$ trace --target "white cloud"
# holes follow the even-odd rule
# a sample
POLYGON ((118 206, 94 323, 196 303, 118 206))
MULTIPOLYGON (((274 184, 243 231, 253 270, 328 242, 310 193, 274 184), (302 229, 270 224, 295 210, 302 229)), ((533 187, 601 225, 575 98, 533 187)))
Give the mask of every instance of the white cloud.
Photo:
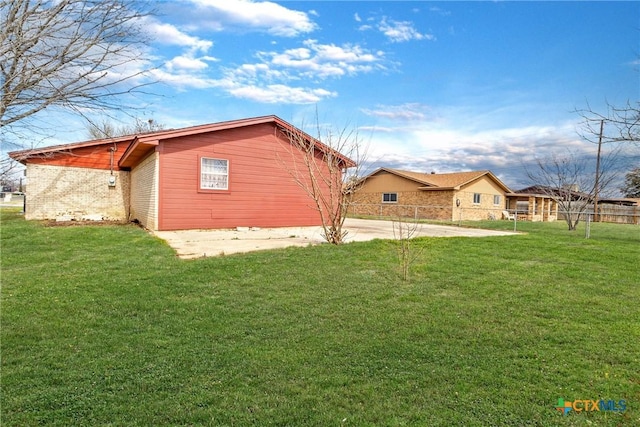
POLYGON ((383 17, 381 21, 378 25, 378 29, 393 42, 404 42, 414 40, 436 40, 434 35, 418 32, 414 27, 413 23, 408 21, 396 21, 383 17))
POLYGON ((173 45, 187 47, 193 50, 198 51, 206 52, 213 46, 213 42, 207 40, 203 40, 197 37, 189 35, 171 24, 158 22, 155 20, 150 18, 146 18, 144 24, 146 29, 152 37, 154 37, 157 42, 167 45, 173 45))
MULTIPOLYGON (((151 21, 149 27, 159 43, 184 47, 183 51, 165 62, 163 67, 155 70, 153 77, 180 90, 216 88, 234 97, 267 103, 301 104, 318 102, 338 95, 334 90, 311 83, 321 80, 349 76, 385 69, 385 53, 381 51, 370 51, 357 44, 324 44, 312 39, 305 40, 299 47, 289 49, 258 52, 256 63, 245 63, 233 68, 225 67, 211 69, 210 62, 219 60, 205 53, 214 43, 190 35, 173 25, 151 21)), ((311 26, 306 26, 305 19, 295 19, 308 16, 300 12, 290 11, 275 3, 244 0, 223 1, 213 0, 193 0, 200 6, 209 10, 215 10, 224 15, 225 22, 241 23, 252 28, 266 28, 269 23, 277 22, 270 30, 277 27, 280 34, 288 27, 289 35, 311 30, 311 26)))
POLYGON ((579 138, 575 133, 573 122, 557 126, 533 126, 487 129, 480 130, 446 127, 440 123, 423 122, 415 123, 410 126, 380 127, 376 126, 368 127, 372 133, 369 159, 377 166, 384 166, 402 169, 427 172, 434 170, 441 173, 469 170, 490 170, 496 174, 515 190, 526 186, 525 167, 532 167, 536 158, 545 159, 553 153, 563 155, 569 152, 583 154, 588 157, 595 155, 595 147, 579 138))
POLYGON ((346 44, 341 46, 330 44, 320 44, 315 40, 306 40, 301 48, 290 49, 280 52, 262 52, 259 56, 266 62, 275 67, 286 69, 292 72, 299 73, 300 77, 311 78, 339 77, 345 75, 354 75, 360 73, 369 72, 376 68, 384 68, 381 63, 384 58, 384 52, 379 51, 374 53, 365 50, 359 46, 346 44))
POLYGON ((198 71, 206 69, 208 65, 206 61, 215 61, 215 58, 206 56, 200 58, 196 58, 186 55, 176 56, 165 64, 169 70, 177 70, 175 69, 185 70, 198 71))
POLYGON ((245 86, 240 86, 229 89, 229 93, 237 97, 264 103, 272 103, 299 104, 316 103, 327 97, 333 97, 337 95, 335 92, 331 92, 323 89, 317 89, 294 87, 278 84, 260 87, 251 85, 245 86))
POLYGON ((170 85, 179 89, 185 89, 189 88, 200 89, 204 89, 221 86, 219 82, 197 73, 186 72, 182 70, 175 72, 173 70, 155 69, 151 73, 155 79, 163 83, 170 85))
POLYGON ((420 103, 405 103, 405 104, 393 106, 381 105, 377 105, 375 109, 362 109, 361 111, 367 115, 375 117, 397 121, 423 121, 427 120, 427 112, 430 108, 420 103))
POLYGON ((262 62, 242 65, 238 67, 224 70, 224 83, 218 86, 234 97, 253 100, 257 102, 295 104, 315 103, 327 98, 336 97, 337 93, 328 89, 319 87, 301 87, 297 82, 303 81, 308 82, 320 79, 334 78, 368 72, 378 68, 383 69, 384 52, 370 52, 357 45, 347 45, 321 44, 314 40, 306 40, 301 47, 289 49, 279 52, 260 52, 257 56, 262 62))
POLYGON ((267 81, 284 80, 288 78, 285 72, 273 69, 267 64, 264 63, 260 64, 244 64, 234 70, 228 72, 229 76, 234 76, 238 79, 245 79, 253 81, 263 80, 267 81))
POLYGON ((212 12, 211 16, 207 17, 209 25, 217 29, 223 28, 229 25, 236 25, 248 29, 263 31, 276 36, 291 37, 314 31, 317 27, 307 13, 290 9, 276 3, 268 1, 236 0, 191 0, 206 12, 212 12))
POLYGON ((208 63, 218 61, 215 57, 206 54, 213 45, 212 41, 206 40, 190 35, 183 30, 171 24, 159 22, 153 18, 145 17, 143 23, 145 29, 159 45, 177 46, 182 48, 182 52, 171 59, 165 61, 163 69, 156 69, 153 74, 155 78, 165 83, 182 88, 187 87, 200 88, 209 86, 211 80, 200 74, 210 67, 208 63))

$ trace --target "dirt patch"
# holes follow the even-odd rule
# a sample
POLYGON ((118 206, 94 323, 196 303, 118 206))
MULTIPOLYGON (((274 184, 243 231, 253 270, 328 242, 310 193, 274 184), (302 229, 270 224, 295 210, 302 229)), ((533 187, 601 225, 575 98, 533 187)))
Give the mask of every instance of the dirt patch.
POLYGON ((136 225, 132 222, 124 221, 110 221, 102 220, 104 221, 82 220, 61 221, 51 220, 45 220, 40 222, 46 227, 63 227, 86 226, 102 226, 125 225, 136 225))

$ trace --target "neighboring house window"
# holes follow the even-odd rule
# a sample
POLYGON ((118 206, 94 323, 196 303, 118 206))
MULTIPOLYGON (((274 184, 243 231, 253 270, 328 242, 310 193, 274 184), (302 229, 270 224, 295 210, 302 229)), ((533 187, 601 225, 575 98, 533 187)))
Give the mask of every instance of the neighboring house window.
POLYGON ((480 193, 474 193, 473 198, 473 203, 476 204, 480 204, 481 197, 480 193))
POLYGON ((397 203, 398 199, 397 198, 397 193, 383 193, 383 200, 382 198, 383 203, 397 203))
POLYGON ((500 205, 501 201, 501 196, 499 195, 494 195, 494 199, 493 204, 496 205, 500 205))
POLYGON ((228 160, 221 159, 205 158, 201 158, 200 179, 200 189, 217 190, 228 190, 228 177, 229 167, 228 160))

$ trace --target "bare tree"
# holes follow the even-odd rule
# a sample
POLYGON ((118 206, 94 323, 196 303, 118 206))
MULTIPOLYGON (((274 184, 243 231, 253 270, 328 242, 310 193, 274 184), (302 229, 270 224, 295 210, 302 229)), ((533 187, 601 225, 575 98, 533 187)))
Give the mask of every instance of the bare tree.
POLYGON ((640 143, 640 101, 633 102, 629 101, 622 107, 607 103, 606 112, 601 112, 595 111, 588 103, 586 108, 575 111, 583 118, 582 128, 579 133, 582 138, 588 141, 596 143, 623 142, 640 143))
POLYGON ((127 0, 0 0, 0 131, 6 144, 8 132, 16 133, 19 127, 23 127, 43 111, 53 108, 70 109, 83 116, 85 111, 108 110, 123 107, 122 100, 125 95, 141 91, 149 82, 143 79, 147 71, 144 61, 140 60, 142 50, 147 41, 141 24, 142 18, 149 13, 140 9, 140 2, 127 0))
POLYGON ((536 192, 547 195, 557 202, 559 211, 563 214, 569 230, 575 230, 578 224, 593 202, 596 184, 603 193, 615 178, 612 166, 619 151, 615 150, 605 156, 602 162, 601 171, 597 184, 592 168, 592 158, 569 153, 564 156, 553 155, 544 159, 536 159, 535 167, 531 168, 525 167, 526 174, 536 187, 536 192))
POLYGON ((118 126, 112 122, 106 119, 99 122, 89 122, 87 129, 87 134, 90 139, 97 139, 110 138, 127 135, 131 135, 159 131, 165 129, 165 125, 157 122, 152 119, 144 120, 136 118, 134 124, 118 126))
POLYGON ((640 147, 640 102, 627 101, 625 105, 621 107, 607 103, 605 113, 597 112, 587 104, 587 108, 575 111, 583 118, 578 134, 586 141, 597 144, 598 150, 595 169, 594 210, 594 220, 598 220, 599 203, 600 193, 604 188, 600 183, 602 172, 601 163, 601 152, 604 147, 613 145, 616 152, 621 155, 632 156, 632 152, 640 147))
POLYGON ((21 176, 23 175, 24 171, 20 164, 14 161, 8 157, 4 157, 6 158, 0 159, 0 187, 8 186, 19 191, 23 191, 22 185, 22 181, 21 176))
POLYGON ((401 276, 404 281, 409 281, 410 275, 410 267, 422 256, 422 250, 414 248, 412 240, 420 230, 420 226, 418 222, 399 218, 395 221, 393 221, 393 228, 394 238, 397 242, 398 259, 400 264, 401 276))
POLYGON ((291 154, 290 159, 279 159, 298 186, 304 190, 309 196, 313 206, 319 213, 326 241, 333 244, 339 244, 343 242, 347 233, 343 228, 344 221, 352 200, 354 188, 353 184, 347 188, 346 183, 354 183, 358 181, 366 154, 366 150, 356 130, 350 130, 345 127, 336 133, 329 129, 323 132, 316 118, 318 137, 314 138, 294 127, 282 130, 291 154))

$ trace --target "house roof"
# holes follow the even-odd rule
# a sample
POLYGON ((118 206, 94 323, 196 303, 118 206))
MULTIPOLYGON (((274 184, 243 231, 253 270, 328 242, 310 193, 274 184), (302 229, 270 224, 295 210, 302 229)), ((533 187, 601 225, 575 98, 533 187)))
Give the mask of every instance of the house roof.
POLYGON ((424 173, 387 168, 382 167, 370 174, 365 179, 383 171, 402 177, 409 179, 424 185, 424 187, 420 187, 421 190, 438 190, 449 189, 458 190, 463 186, 472 182, 484 176, 488 176, 500 186, 504 191, 508 192, 512 191, 508 187, 497 178, 494 174, 487 170, 437 174, 435 173, 424 173))
POLYGON ((560 196, 569 195, 577 199, 587 199, 593 197, 588 193, 567 189, 561 189, 553 187, 540 185, 532 185, 534 186, 527 187, 518 191, 514 192, 514 195, 522 195, 520 196, 528 195, 540 197, 545 196, 556 197, 560 196))
POLYGON ((35 158, 44 157, 50 154, 70 151, 74 149, 99 146, 108 144, 132 141, 135 137, 134 135, 126 135, 117 137, 85 141, 75 143, 55 145, 41 148, 28 149, 9 152, 8 154, 12 159, 24 164, 31 158, 35 158))
POLYGON ((598 203, 605 204, 611 204, 625 206, 640 206, 640 198, 600 198, 598 203))
POLYGON ((185 136, 267 123, 273 123, 286 133, 291 132, 298 134, 324 152, 333 152, 348 168, 357 165, 354 161, 274 115, 265 116, 213 123, 177 129, 162 130, 134 135, 130 135, 47 147, 39 149, 23 150, 8 153, 10 157, 24 164, 30 157, 40 157, 47 154, 81 148, 121 142, 129 142, 130 144, 117 163, 120 168, 129 168, 134 166, 152 150, 160 141, 185 136))

